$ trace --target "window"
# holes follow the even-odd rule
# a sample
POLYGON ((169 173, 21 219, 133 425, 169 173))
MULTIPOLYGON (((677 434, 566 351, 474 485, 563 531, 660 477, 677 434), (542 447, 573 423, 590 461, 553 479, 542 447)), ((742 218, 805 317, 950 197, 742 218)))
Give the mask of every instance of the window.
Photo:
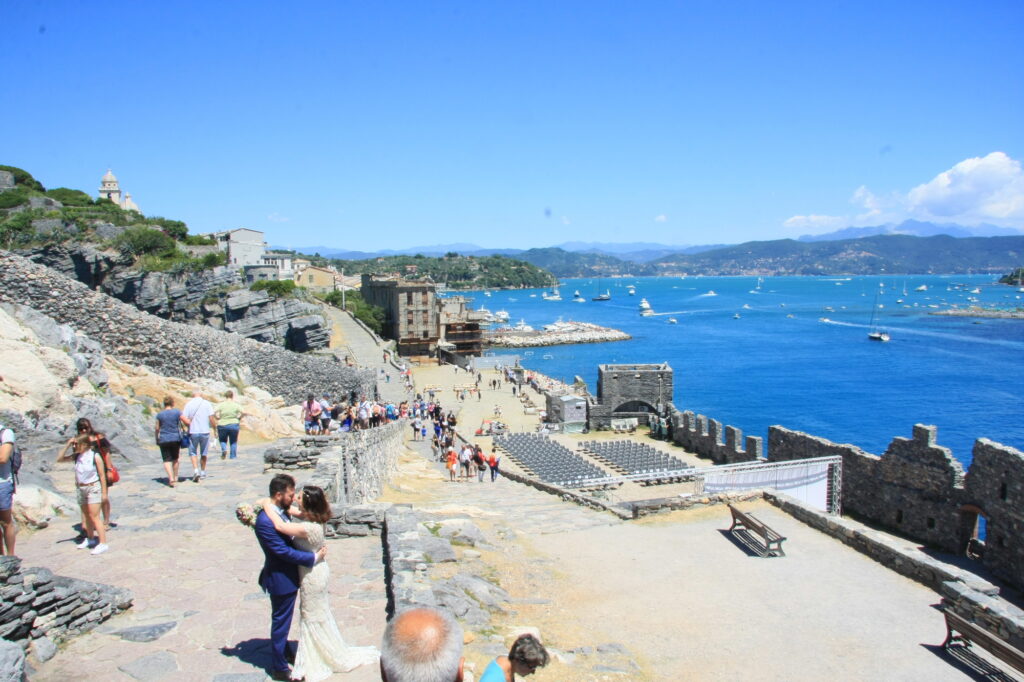
POLYGON ((309 274, 308 277, 308 281, 309 283, 313 283, 314 279, 314 275, 313 274, 309 274))
POLYGON ((414 292, 411 291, 407 292, 406 301, 407 305, 412 305, 413 303, 413 293, 414 292))

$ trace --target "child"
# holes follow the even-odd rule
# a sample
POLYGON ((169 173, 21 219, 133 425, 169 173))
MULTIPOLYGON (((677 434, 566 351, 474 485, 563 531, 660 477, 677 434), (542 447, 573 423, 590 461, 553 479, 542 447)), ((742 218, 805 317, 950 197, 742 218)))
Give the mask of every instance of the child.
POLYGON ((105 525, 100 522, 100 505, 108 499, 107 479, 102 456, 93 449, 90 435, 82 432, 65 446, 58 458, 58 462, 74 459, 77 494, 84 522, 86 537, 77 547, 81 549, 92 548, 91 555, 99 555, 110 549, 106 543, 105 525), (74 447, 74 457, 68 456, 68 449, 74 447))

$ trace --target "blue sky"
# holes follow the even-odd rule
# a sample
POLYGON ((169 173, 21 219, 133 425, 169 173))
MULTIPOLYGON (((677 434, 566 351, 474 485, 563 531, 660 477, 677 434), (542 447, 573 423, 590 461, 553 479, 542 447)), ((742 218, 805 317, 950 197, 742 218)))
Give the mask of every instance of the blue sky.
POLYGON ((241 226, 265 230, 272 244, 370 250, 452 242, 524 248, 568 241, 654 241, 673 244, 732 243, 915 218, 1024 227, 1024 2, 683 2, 135 3, 23 2, 7 0, 0 25, 0 55, 5 65, 0 162, 26 168, 48 187, 66 186, 94 193, 109 166, 147 214, 184 219, 194 233, 241 226))

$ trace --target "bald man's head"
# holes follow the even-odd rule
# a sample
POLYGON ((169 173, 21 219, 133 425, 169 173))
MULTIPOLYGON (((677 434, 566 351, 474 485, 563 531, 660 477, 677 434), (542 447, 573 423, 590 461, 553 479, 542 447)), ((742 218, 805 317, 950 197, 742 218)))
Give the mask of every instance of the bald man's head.
POLYGON ((381 649, 381 675, 384 682, 459 682, 462 678, 462 654, 463 636, 461 626, 446 612, 430 608, 413 608, 397 614, 386 627, 381 649))

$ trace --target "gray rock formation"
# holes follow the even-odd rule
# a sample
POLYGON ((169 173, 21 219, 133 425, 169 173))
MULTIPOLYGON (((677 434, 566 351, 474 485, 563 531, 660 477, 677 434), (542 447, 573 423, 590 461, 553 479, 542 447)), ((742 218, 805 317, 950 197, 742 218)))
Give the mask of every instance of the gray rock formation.
MULTIPOLYGON (((25 251, 21 254, 148 313, 177 322, 206 325, 300 352, 328 347, 331 330, 316 304, 292 298, 276 299, 265 293, 247 290, 238 270, 226 267, 187 273, 145 272, 130 269, 130 259, 111 252, 101 251, 88 244, 69 245, 59 244, 25 251)), ((38 220, 37 232, 52 233, 69 228, 57 219, 38 220)), ((103 233, 115 237, 123 228, 103 225, 103 233)))
POLYGON ((13 189, 15 186, 15 179, 12 172, 0 170, 0 192, 4 191, 8 189, 13 189))

